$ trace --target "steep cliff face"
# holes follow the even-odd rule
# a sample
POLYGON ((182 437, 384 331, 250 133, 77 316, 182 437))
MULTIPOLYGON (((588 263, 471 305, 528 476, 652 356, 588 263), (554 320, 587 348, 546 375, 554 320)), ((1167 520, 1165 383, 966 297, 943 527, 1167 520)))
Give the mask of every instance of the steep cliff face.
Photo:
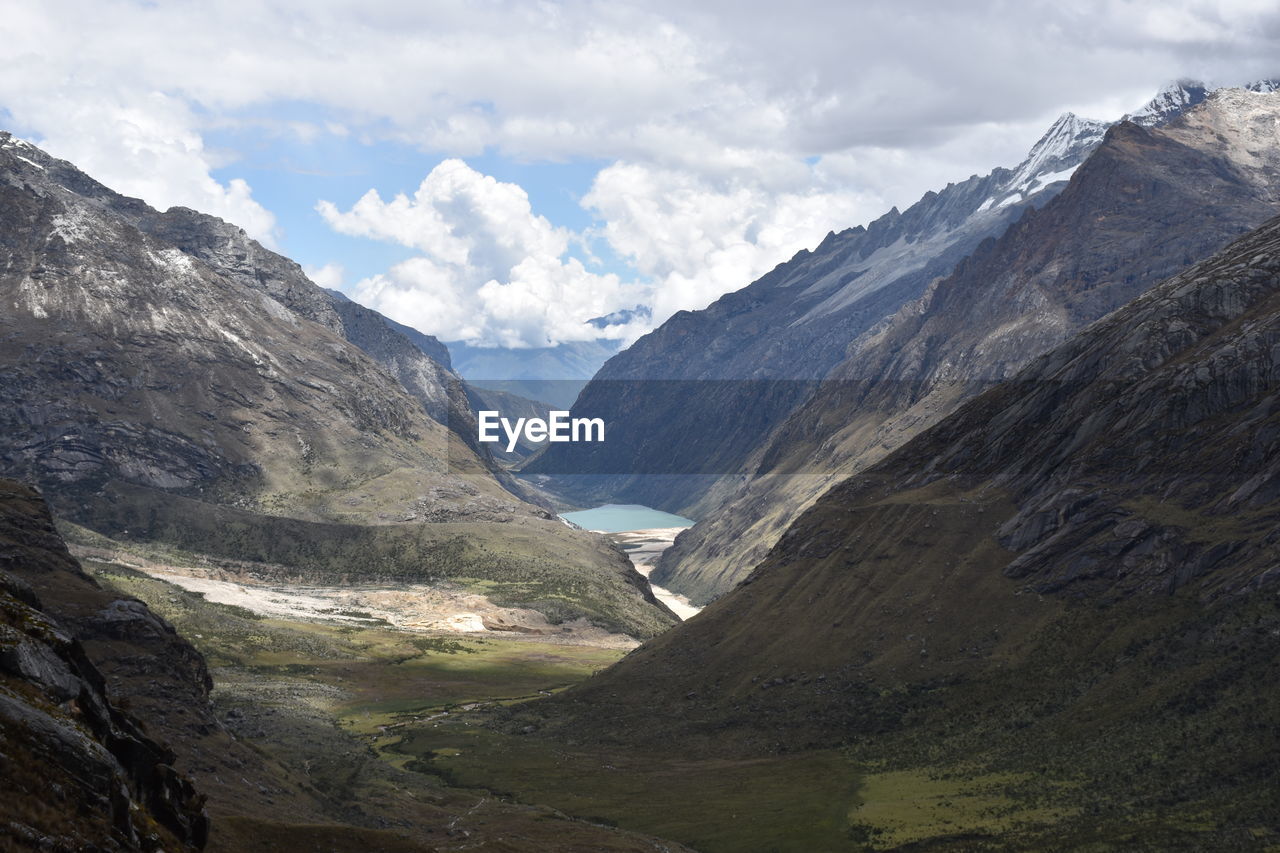
POLYGON ((1079 824, 1065 811, 1055 818, 1083 833, 1141 825, 1141 842, 1199 847, 1258 846, 1280 829, 1270 766, 1279 748, 1280 705, 1273 688, 1279 657, 1280 497, 1280 219, 1274 219, 1215 256, 1158 286, 978 397, 877 464, 830 491, 795 522, 748 581, 682 625, 547 706, 580 736, 639 741, 657 737, 770 751, 847 742, 871 759, 922 765, 960 765, 1075 780, 1076 793, 1045 791, 1050 802, 1075 802, 1079 824), (637 710, 671 708, 659 730, 637 710), (1206 820, 1193 826, 1182 819, 1193 812, 1206 820))
POLYGON ((1195 260, 1202 258, 1275 213, 1280 203, 1280 140, 1274 125, 1280 114, 1280 95, 1222 89, 1167 127, 1147 130, 1130 123, 1115 126, 1062 193, 1042 209, 1027 214, 997 240, 987 242, 919 297, 857 338, 823 384, 769 438, 750 461, 753 475, 728 502, 679 538, 655 572, 654 581, 706 602, 745 578, 791 522, 827 488, 872 463, 954 409, 961 401, 1014 373, 1033 358, 1195 260))
POLYGON ((693 512, 711 490, 713 505, 728 484, 736 483, 751 453, 843 357, 849 341, 906 302, 919 296, 930 281, 945 274, 986 238, 999 235, 1031 206, 1043 205, 1065 186, 1066 177, 1100 141, 1106 124, 1067 114, 1057 121, 1016 169, 999 169, 928 194, 905 211, 895 209, 869 225, 831 234, 812 252, 805 250, 746 288, 723 296, 705 310, 679 313, 606 363, 577 398, 574 413, 606 419, 608 441, 602 445, 558 445, 524 468, 527 473, 549 475, 554 488, 582 502, 605 500, 643 503, 675 511, 693 512))
POLYGON ((528 591, 556 619, 586 616, 628 634, 651 635, 674 618, 646 594, 647 586, 617 551, 512 494, 487 452, 478 448, 466 394, 458 378, 374 314, 309 283, 296 264, 264 249, 228 223, 181 208, 162 213, 108 190, 73 168, 4 133, 0 138, 0 357, 0 471, 43 486, 60 517, 109 537, 270 566, 270 571, 352 578, 380 576, 506 580, 516 598, 528 591), (341 566, 314 543, 335 540, 381 543, 346 555, 341 566), (585 578, 591 602, 565 590, 585 578), (287 533, 313 524, 305 543, 287 533))
MULTIPOLYGON (((134 620, 165 627, 138 602, 112 601, 75 563, 54 531, 47 511, 36 493, 13 482, 0 480, 0 679, 0 748, 3 752, 3 795, 0 799, 0 836, 6 849, 131 850, 203 848, 208 836, 208 818, 193 782, 175 769, 175 752, 145 734, 138 720, 115 705, 105 677, 86 651, 82 636, 42 599, 51 576, 74 588, 79 599, 92 598, 104 606, 96 618, 100 630, 109 633, 134 620)), ((180 659, 195 677, 198 688, 208 691, 208 676, 198 655, 188 645, 180 659)))

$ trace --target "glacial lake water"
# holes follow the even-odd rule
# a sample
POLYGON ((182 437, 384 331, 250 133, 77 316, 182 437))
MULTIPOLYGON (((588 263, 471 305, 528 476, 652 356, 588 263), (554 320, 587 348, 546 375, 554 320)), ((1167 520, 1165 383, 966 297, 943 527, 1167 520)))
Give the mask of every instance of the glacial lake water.
POLYGON ((585 529, 610 533, 659 528, 685 528, 694 525, 694 520, 641 505, 626 505, 608 504, 586 510, 561 514, 561 517, 585 529))

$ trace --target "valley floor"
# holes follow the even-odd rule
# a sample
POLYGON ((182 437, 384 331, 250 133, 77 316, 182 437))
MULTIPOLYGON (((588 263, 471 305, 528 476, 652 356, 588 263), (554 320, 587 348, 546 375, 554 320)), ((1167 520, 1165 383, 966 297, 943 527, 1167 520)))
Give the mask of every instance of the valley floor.
MULTIPOLYGON (((161 565, 137 556, 106 562, 82 551, 84 566, 106 585, 143 600, 200 649, 211 665, 217 714, 229 730, 283 767, 278 790, 266 787, 259 802, 230 806, 211 801, 214 850, 298 850, 300 822, 277 812, 274 802, 292 786, 323 802, 328 824, 306 828, 326 850, 697 850, 709 853, 792 851, 1084 849, 1199 849, 1196 838, 1224 838, 1212 813, 1160 814, 1136 807, 1100 818, 1093 783, 1100 771, 1072 751, 1058 755, 1021 729, 955 727, 944 718, 923 729, 852 739, 844 748, 741 749, 728 731, 707 731, 701 745, 664 741, 661 734, 683 708, 648 708, 643 738, 627 732, 587 736, 552 725, 535 701, 560 692, 626 656, 637 643, 584 625, 552 626, 539 614, 496 607, 479 592, 462 587, 303 587, 267 584, 219 571, 161 565)), ((677 530, 658 530, 611 534, 643 572, 677 530)), ((1238 849, 1267 850, 1276 836, 1263 826, 1233 830, 1238 849)), ((1103 763, 1112 789, 1137 770, 1103 763)))
MULTIPOLYGON (((499 606, 483 593, 461 582, 424 584, 316 586, 275 583, 224 568, 210 569, 160 564, 133 555, 106 562, 139 571, 220 604, 242 608, 260 616, 298 621, 318 621, 343 625, 386 626, 412 631, 465 635, 502 633, 517 637, 536 637, 548 642, 623 649, 634 648, 639 642, 629 636, 607 632, 580 619, 553 626, 543 614, 531 609, 499 606)), ((77 548, 82 558, 93 559, 93 552, 77 548)))
POLYGON ((426 725, 487 704, 518 702, 556 691, 619 659, 623 649, 499 633, 459 635, 448 631, 411 631, 371 620, 287 618, 259 614, 241 606, 210 601, 204 595, 126 566, 84 560, 85 568, 106 586, 141 599, 170 622, 207 657, 215 685, 212 696, 219 717, 228 730, 280 766, 276 787, 264 785, 253 803, 209 801, 213 825, 210 850, 449 850, 678 851, 684 847, 495 795, 450 784, 437 772, 382 759, 380 752, 410 721, 426 725), (322 802, 326 823, 298 819, 275 804, 299 793, 322 802))
MULTIPOLYGON (((334 819, 415 835, 406 825, 424 801, 462 814, 424 837, 439 849, 460 849, 473 839, 511 832, 509 809, 536 803, 573 818, 528 849, 600 849, 573 840, 582 826, 615 827, 644 834, 619 836, 619 845, 647 836, 665 837, 706 850, 768 850, 861 849, 847 842, 848 814, 862 778, 850 761, 837 752, 750 759, 692 759, 674 749, 668 755, 557 744, 524 733, 504 734, 484 724, 495 710, 549 695, 585 678, 626 654, 624 649, 492 632, 486 635, 406 630, 353 617, 331 621, 260 614, 119 564, 84 561, 101 582, 146 601, 198 647, 210 661, 219 715, 233 733, 271 756, 332 803, 334 819)), ((234 849, 250 835, 269 834, 270 799, 260 815, 214 815, 214 849, 234 849)), ((678 851, 681 843, 645 842, 633 849, 678 851)))
MULTIPOLYGON (((513 634, 409 630, 367 619, 321 620, 261 615, 124 566, 85 561, 99 580, 147 602, 206 654, 213 672, 217 713, 233 733, 284 766, 287 777, 326 801, 330 818, 356 832, 343 843, 334 826, 312 828, 328 849, 370 849, 368 832, 383 833, 371 849, 597 850, 804 851, 1044 849, 1052 838, 1071 839, 1058 849, 1198 849, 1193 839, 1210 818, 1188 814, 1178 826, 1135 813, 1131 822, 1094 826, 1088 780, 1067 770, 986 761, 977 751, 968 763, 901 736, 846 747, 751 755, 718 742, 708 751, 627 746, 622 732, 615 743, 545 734, 525 704, 556 693, 623 657, 626 649, 513 634)), ((295 849, 297 827, 282 828, 268 789, 258 811, 213 812, 214 850, 295 849)), ((1268 849, 1269 833, 1240 838, 1239 849, 1268 849)), ((653 726, 678 709, 653 708, 653 726)))

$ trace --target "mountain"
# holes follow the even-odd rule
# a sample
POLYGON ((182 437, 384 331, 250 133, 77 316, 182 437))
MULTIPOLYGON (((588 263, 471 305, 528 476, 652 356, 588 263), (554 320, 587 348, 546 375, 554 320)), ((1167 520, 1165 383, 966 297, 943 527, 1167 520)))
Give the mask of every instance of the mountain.
MULTIPOLYGON (((1160 126, 1207 99, 1214 92, 1229 87, 1210 85, 1198 80, 1183 79, 1169 83, 1150 101, 1139 110, 1125 115, 1122 119, 1146 127, 1160 126)), ((1235 87, 1261 94, 1268 94, 1280 87, 1280 80, 1264 79, 1235 87)))
POLYGON ((331 289, 325 289, 335 300, 334 305, 342 317, 363 313, 380 318, 381 322, 395 332, 405 337, 425 355, 447 369, 452 369, 451 356, 447 346, 434 337, 402 324, 360 306, 340 291, 331 289))
POLYGON ((815 393, 765 440, 745 467, 750 475, 731 497, 679 537, 654 571, 653 581, 705 603, 748 575, 789 524, 830 486, 872 463, 993 382, 1005 379, 1033 358, 1184 266, 1207 255, 1275 213, 1280 199, 1280 142, 1272 129, 1280 114, 1280 95, 1223 89, 1164 128, 1145 129, 1128 122, 1115 126, 1056 199, 1020 220, 998 239, 982 246, 921 296, 857 338, 815 393))
MULTIPOLYGON (((498 411, 501 417, 514 421, 519 418, 536 418, 547 419, 553 407, 549 404, 519 396, 509 392, 468 384, 466 388, 472 409, 477 415, 481 411, 498 411)), ((506 461, 515 462, 525 458, 537 450, 541 443, 531 443, 522 432, 517 441, 515 450, 511 453, 506 452, 505 445, 501 442, 490 445, 492 454, 497 458, 506 461)))
POLYGON ((392 578, 483 580, 508 603, 533 606, 556 622, 583 617, 611 629, 646 637, 673 622, 620 552, 596 537, 567 528, 549 512, 512 494, 510 480, 478 442, 462 380, 372 311, 334 296, 310 282, 295 263, 261 247, 232 224, 180 207, 162 213, 113 192, 67 164, 7 134, 0 134, 0 374, 0 472, 42 486, 69 534, 88 542, 104 536, 128 549, 159 549, 168 561, 226 560, 258 576, 338 580, 392 578))
POLYGON ((1125 115, 1122 119, 1146 127, 1154 127, 1165 123, 1185 111, 1203 102, 1214 89, 1200 81, 1184 79, 1171 82, 1162 88, 1155 97, 1137 111, 1125 115))
MULTIPOLYGON (((1280 362, 1280 217, 1081 331, 827 494, 795 521, 745 584, 581 686, 535 706, 547 735, 601 744, 677 744, 686 754, 795 752, 840 745, 867 773, 849 814, 867 840, 890 829, 892 815, 861 808, 875 796, 875 783, 916 779, 945 790, 953 779, 988 779, 1005 819, 971 832, 938 823, 916 849, 1264 849, 1280 835, 1273 771, 1280 729, 1280 614, 1276 543, 1280 537, 1280 362)), ((1154 134, 1126 124, 1112 134, 1155 140, 1154 134)))
POLYGON ((448 346, 454 355, 457 370, 472 387, 507 393, 542 402, 561 409, 569 409, 586 383, 609 358, 619 351, 619 341, 599 339, 594 341, 567 342, 551 347, 517 349, 475 346, 459 341, 450 342, 448 346))
POLYGON ((1068 114, 1060 117, 1015 169, 999 169, 927 194, 903 213, 895 209, 870 224, 828 235, 814 251, 804 251, 749 286, 724 296, 702 311, 679 313, 604 364, 577 400, 574 414, 605 418, 608 441, 601 445, 556 445, 524 467, 524 472, 551 477, 550 488, 578 502, 637 502, 697 517, 732 493, 752 452, 842 359, 850 341, 908 301, 920 296, 930 281, 947 273, 987 238, 998 236, 1031 207, 1043 205, 1061 190, 1073 170, 1101 140, 1106 124, 1068 114))

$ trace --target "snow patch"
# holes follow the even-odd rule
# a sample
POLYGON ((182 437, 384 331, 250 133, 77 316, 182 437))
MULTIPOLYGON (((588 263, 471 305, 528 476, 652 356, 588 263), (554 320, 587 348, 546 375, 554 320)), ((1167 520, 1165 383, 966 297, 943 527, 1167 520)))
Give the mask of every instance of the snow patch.
POLYGON ((221 326, 215 326, 216 331, 229 341, 245 352, 257 367, 265 367, 265 363, 259 356, 244 340, 234 333, 227 329, 221 326))
POLYGON ((1079 164, 1065 169, 1048 173, 1037 176, 1031 186, 1031 193, 1057 182, 1069 180, 1074 173, 1078 168, 1079 164))
POLYGON ((55 215, 52 219, 52 233, 60 237, 68 244, 84 242, 94 232, 94 219, 82 208, 77 207, 68 209, 65 213, 55 215))
POLYGON ((1024 194, 1029 194, 1057 180, 1051 176, 1072 172, 1101 142, 1110 123, 1079 117, 1072 113, 1064 113, 1051 127, 1032 149, 1005 186, 1009 190, 1024 194))
POLYGON ((194 272, 194 265, 190 257, 177 248, 167 248, 157 252, 149 253, 152 261, 159 267, 179 275, 187 275, 194 272))
POLYGON ((272 318, 286 322, 292 325, 296 325, 299 317, 268 294, 259 293, 260 301, 265 310, 272 318))
POLYGON ((45 319, 48 315, 44 304, 47 297, 44 288, 28 276, 23 279, 18 288, 19 298, 14 306, 20 310, 24 307, 31 315, 38 319, 45 319))
POLYGON ((1152 100, 1135 112, 1125 115, 1123 119, 1145 127, 1150 127, 1164 123, 1172 117, 1205 100, 1209 92, 1213 91, 1213 87, 1207 87, 1203 82, 1190 80, 1180 80, 1165 85, 1152 100))
POLYGON ((17 136, 10 135, 3 146, 5 148, 9 148, 28 149, 34 151, 40 151, 37 147, 31 143, 17 136))

